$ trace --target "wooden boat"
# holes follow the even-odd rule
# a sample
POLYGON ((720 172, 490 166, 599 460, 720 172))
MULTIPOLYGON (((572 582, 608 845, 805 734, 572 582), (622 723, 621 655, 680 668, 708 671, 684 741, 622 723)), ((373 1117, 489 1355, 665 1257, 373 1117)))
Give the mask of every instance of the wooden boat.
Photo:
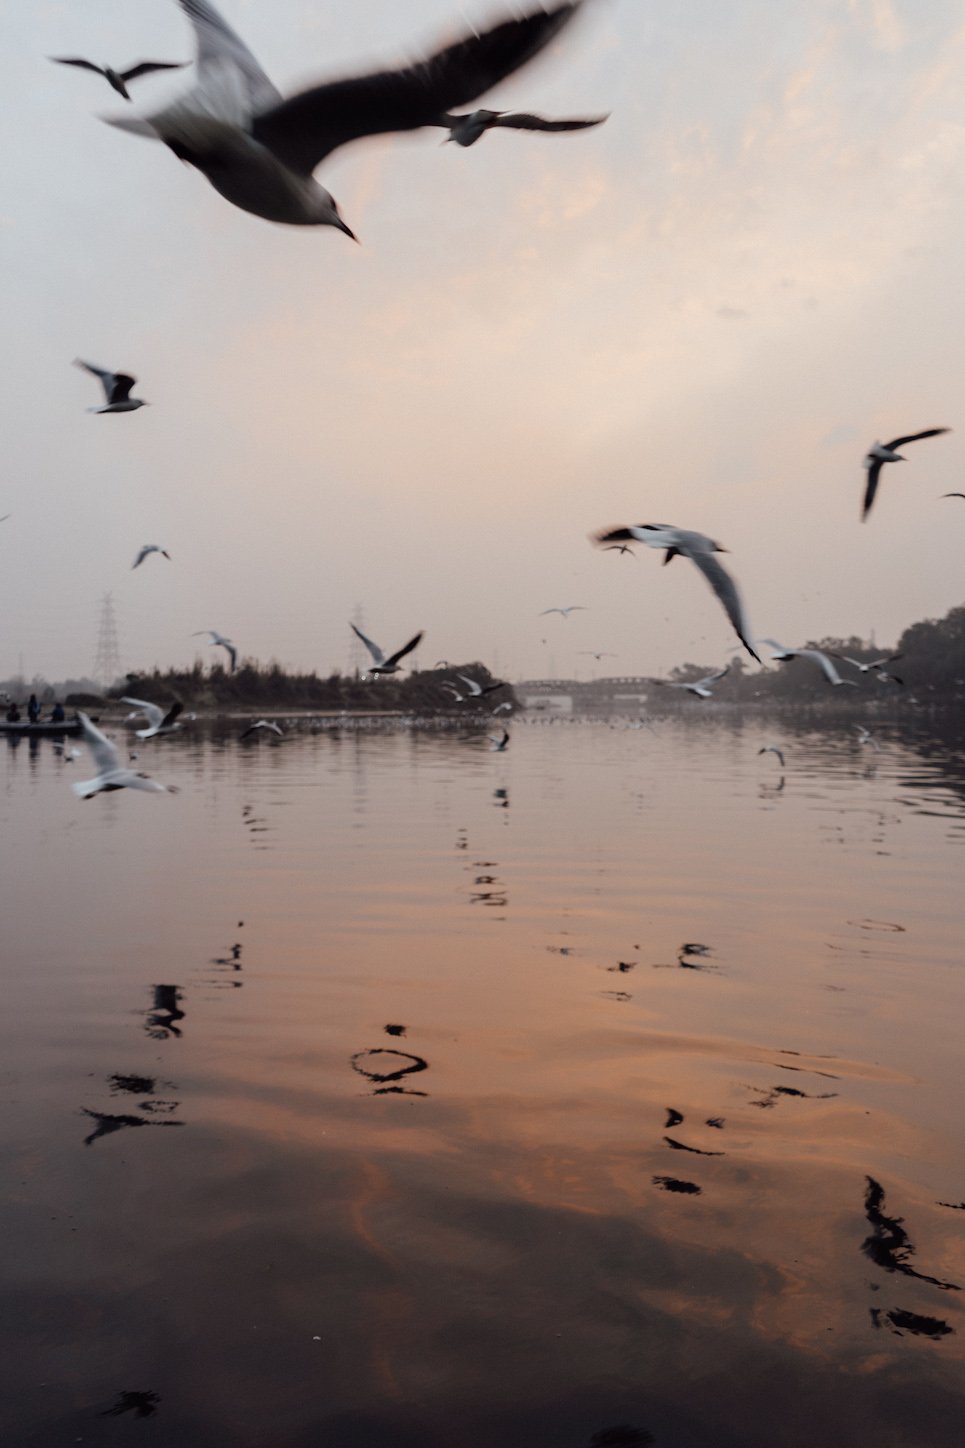
POLYGON ((19 737, 51 737, 76 736, 81 734, 82 728, 79 718, 73 717, 60 722, 46 720, 33 723, 26 719, 14 723, 0 717, 0 734, 19 737))

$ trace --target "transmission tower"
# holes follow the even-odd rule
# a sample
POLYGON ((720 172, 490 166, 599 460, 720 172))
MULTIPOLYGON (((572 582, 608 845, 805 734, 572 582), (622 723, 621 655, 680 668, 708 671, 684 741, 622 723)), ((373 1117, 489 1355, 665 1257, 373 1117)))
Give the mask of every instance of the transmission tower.
POLYGON ((112 593, 108 593, 102 598, 96 658, 93 671, 94 679, 104 688, 109 687, 119 675, 121 668, 120 654, 112 593))
MULTIPOLYGON (((370 658, 368 652, 353 631, 350 636, 349 652, 348 675, 354 677, 368 669, 370 658)), ((365 613, 362 605, 356 604, 352 617, 352 622, 360 631, 365 632, 365 613)))

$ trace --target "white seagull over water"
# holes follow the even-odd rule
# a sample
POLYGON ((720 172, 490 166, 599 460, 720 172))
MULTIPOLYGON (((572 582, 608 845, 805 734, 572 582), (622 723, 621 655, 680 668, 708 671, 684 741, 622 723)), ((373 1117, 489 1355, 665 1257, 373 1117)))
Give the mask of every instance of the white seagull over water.
POLYGON ((177 792, 175 787, 162 785, 143 773, 120 767, 117 748, 91 721, 85 713, 78 711, 84 737, 92 753, 99 772, 93 780, 72 783, 71 789, 81 798, 89 798, 99 792, 108 792, 126 788, 136 789, 148 792, 177 792))
POLYGON ((845 685, 857 687, 855 681, 843 679, 838 673, 827 654, 819 650, 806 648, 789 649, 771 639, 761 640, 775 651, 771 657, 772 662, 787 662, 799 657, 811 659, 818 665, 831 685, 836 687, 845 685))
POLYGON ((263 730, 272 732, 279 737, 284 737, 284 732, 277 722, 260 719, 247 727, 239 737, 240 740, 244 740, 251 735, 263 730))
POLYGON ((487 736, 491 743, 492 747, 492 752, 505 752, 510 741, 510 735, 508 731, 504 729, 501 737, 499 736, 487 736))
POLYGON ((864 461, 868 474, 862 508, 862 521, 865 521, 870 512, 878 488, 881 469, 884 464, 904 460, 897 450, 912 442, 943 434, 951 430, 947 428, 932 428, 915 434, 902 436, 885 443, 875 442, 869 450, 864 461))
POLYGON ((903 654, 899 653, 889 656, 884 656, 869 662, 865 663, 851 657, 832 652, 831 657, 848 663, 857 669, 863 674, 867 674, 873 672, 887 679, 895 679, 896 682, 901 683, 895 676, 884 672, 884 666, 890 663, 898 661, 903 658, 903 654))
POLYGON ((230 662, 229 672, 234 672, 237 666, 237 649, 232 641, 213 630, 202 630, 196 632, 191 636, 199 636, 205 633, 209 634, 209 641, 212 646, 222 646, 228 654, 230 662))
POLYGON ((104 389, 106 400, 105 406, 87 408, 90 413, 117 413, 134 411, 148 404, 146 401, 129 396, 132 388, 137 380, 131 375, 118 372, 112 372, 76 358, 74 364, 99 378, 104 389))
POLYGON ((384 675, 400 672, 399 661, 416 648, 423 637, 422 630, 400 649, 387 657, 379 645, 365 636, 352 622, 350 626, 369 652, 374 664, 366 672, 384 675))
POLYGON ((566 132, 597 127, 609 118, 605 115, 590 118, 565 120, 551 120, 525 112, 507 112, 479 109, 465 115, 442 115, 439 123, 449 127, 450 133, 444 140, 466 147, 472 146, 489 130, 496 128, 506 128, 542 132, 566 132))
POLYGON ((467 676, 457 672, 457 678, 461 679, 467 686, 469 690, 469 697, 478 698, 499 690, 505 686, 503 681, 498 681, 484 686, 467 676))
POLYGON ((758 751, 758 756, 768 752, 773 753, 777 758, 782 769, 785 767, 785 757, 783 752, 778 746, 769 745, 761 747, 758 751))
POLYGON ((117 71, 109 66, 101 66, 82 58, 76 58, 49 56, 50 61, 92 71, 104 77, 115 91, 127 100, 131 99, 125 84, 144 75, 174 69, 183 68, 187 63, 172 63, 147 61, 136 64, 122 71, 117 71))
POLYGON ((729 664, 721 670, 695 681, 686 681, 682 682, 653 679, 654 683, 662 686, 684 690, 700 698, 712 698, 712 692, 709 686, 723 678, 729 672, 729 664))
POLYGON ((127 696, 122 696, 121 701, 130 704, 146 716, 148 723, 146 728, 135 731, 137 738, 148 739, 163 733, 171 733, 182 728, 181 724, 175 722, 184 707, 181 701, 175 700, 166 712, 156 704, 127 696))
POLYGON ((483 33, 471 35, 409 66, 331 81, 283 100, 261 66, 209 0, 180 0, 181 7, 194 26, 197 44, 196 85, 173 104, 138 121, 122 116, 104 118, 117 127, 161 139, 179 158, 199 169, 222 196, 241 209, 283 225, 333 225, 354 239, 330 193, 312 179, 317 166, 341 146, 366 136, 452 124, 451 108, 474 101, 533 57, 570 21, 586 0, 562 0, 551 8, 504 21, 483 33))
POLYGON ((865 726, 859 724, 855 726, 858 732, 858 744, 862 746, 869 746, 876 752, 880 752, 880 746, 875 738, 865 726))
POLYGON ((148 556, 153 553, 158 553, 170 561, 170 554, 163 548, 158 545, 143 545, 140 550, 131 568, 136 569, 144 560, 148 556))
POLYGON ((618 528, 596 535, 595 541, 601 545, 636 539, 652 547, 666 549, 664 565, 678 555, 688 557, 706 578, 724 609, 746 651, 759 663, 760 659, 753 646, 753 637, 736 584, 716 558, 716 554, 727 550, 710 538, 697 532, 668 525, 643 524, 618 528))

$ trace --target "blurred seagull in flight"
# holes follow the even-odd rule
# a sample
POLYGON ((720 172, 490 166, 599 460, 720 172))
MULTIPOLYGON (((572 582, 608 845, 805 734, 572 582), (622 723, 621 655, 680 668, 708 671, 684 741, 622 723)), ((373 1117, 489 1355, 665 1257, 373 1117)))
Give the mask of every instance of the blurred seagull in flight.
POLYGON ((552 614, 560 614, 564 619, 568 619, 569 615, 574 611, 586 611, 586 606, 578 606, 572 606, 551 608, 542 611, 538 616, 546 616, 552 614))
POLYGON ((884 444, 875 442, 866 456, 864 463, 868 473, 862 509, 862 521, 865 521, 871 510, 878 488, 881 469, 884 464, 904 460, 897 450, 901 447, 915 441, 943 434, 951 430, 947 428, 932 428, 915 434, 902 436, 884 444))
POLYGON ((141 399, 131 397, 129 393, 137 380, 129 374, 111 372, 79 359, 75 359, 75 365, 85 370, 100 379, 105 392, 106 402, 104 406, 87 408, 90 413, 117 413, 134 411, 149 403, 141 399))
POLYGON ((185 67, 186 63, 173 63, 146 61, 137 64, 119 72, 108 66, 100 66, 85 59, 50 56, 50 60, 57 63, 85 69, 96 73, 104 77, 115 91, 129 102, 131 98, 126 87, 127 83, 147 74, 185 67))
POLYGON ((865 726, 859 724, 855 726, 858 732, 858 744, 861 746, 869 746, 876 752, 880 752, 880 746, 875 738, 865 726))
POLYGON ((761 747, 758 751, 758 756, 769 752, 774 754, 777 758, 782 769, 785 767, 785 757, 783 751, 777 746, 770 745, 761 747))
POLYGON ((196 632, 191 636, 199 636, 205 633, 209 635, 210 645, 224 647, 230 659, 230 672, 234 672, 237 665, 237 649, 230 640, 213 630, 202 630, 196 632))
POLYGON ((489 129, 504 128, 543 132, 569 132, 598 126, 608 119, 607 115, 583 119, 561 120, 549 120, 539 116, 522 112, 505 112, 480 109, 465 115, 442 115, 438 124, 448 126, 450 132, 444 143, 453 142, 463 147, 473 146, 489 129))
POLYGON ((965 499, 965 493, 957 492, 949 492, 940 496, 944 498, 955 497, 965 499))
POLYGON ((126 788, 136 789, 148 792, 177 792, 175 787, 162 785, 145 774, 120 767, 117 748, 91 721, 85 713, 78 711, 84 737, 92 753, 98 769, 98 775, 93 780, 72 783, 71 789, 81 798, 89 798, 99 792, 108 792, 126 788))
POLYGON ((630 556, 636 556, 633 549, 626 544, 615 544, 606 545, 602 551, 616 551, 622 554, 626 554, 630 556))
POLYGON ((689 558, 704 575, 723 607, 737 635, 747 652, 759 663, 760 659, 753 646, 751 631, 736 584, 714 555, 725 550, 713 540, 695 531, 681 529, 668 525, 642 524, 609 530, 596 536, 595 541, 601 545, 635 539, 652 547, 666 549, 664 565, 679 555, 689 558))
POLYGON ((864 674, 872 672, 881 672, 886 664, 898 661, 904 656, 900 653, 889 656, 884 656, 869 662, 865 663, 851 657, 831 651, 831 657, 848 663, 864 674))
POLYGON ((263 730, 272 732, 279 737, 284 737, 284 732, 277 722, 261 719, 248 726, 239 737, 240 740, 244 740, 250 736, 263 730))
POLYGON ((181 701, 176 700, 166 712, 153 703, 122 695, 121 701, 130 704, 146 716, 149 727, 135 731, 138 738, 143 739, 153 738, 160 734, 174 732, 182 727, 180 723, 175 723, 184 706, 181 701))
POLYGON ((460 673, 457 673, 457 678, 461 679, 467 686, 469 690, 469 696, 473 698, 478 698, 497 691, 505 686, 503 681, 498 681, 485 686, 481 685, 476 681, 460 673))
POLYGON ((617 657, 617 655, 609 652, 598 652, 587 650, 578 651, 581 655, 593 657, 596 661, 600 661, 605 658, 612 657, 617 657))
POLYGON ((499 736, 487 736, 492 745, 492 752, 505 752, 510 740, 510 735, 508 731, 504 729, 501 737, 499 736))
POLYGON ((451 124, 451 110, 481 96, 543 49, 583 6, 586 0, 560 0, 553 7, 506 20, 479 34, 473 33, 412 65, 327 82, 283 100, 261 66, 209 0, 180 0, 181 8, 194 26, 197 44, 196 85, 177 101, 139 121, 123 116, 105 117, 111 125, 161 139, 180 159, 200 170, 220 194, 235 206, 273 222, 295 225, 332 225, 354 239, 330 193, 312 179, 316 167, 341 146, 367 136, 451 124))
POLYGON ((811 659, 819 666, 829 683, 835 687, 845 685, 857 687, 855 681, 843 679, 838 673, 827 654, 817 649, 788 649, 771 639, 761 640, 775 651, 772 655, 772 661, 787 662, 799 657, 811 659))
POLYGON ((148 556, 153 553, 158 553, 170 561, 170 554, 164 549, 158 545, 143 545, 140 550, 131 568, 136 569, 144 560, 148 556))
POLYGON ((687 681, 683 682, 654 679, 654 683, 662 686, 684 690, 700 698, 708 698, 712 697, 711 685, 723 678, 729 672, 729 664, 721 670, 695 681, 687 681))
POLYGON ((368 650, 373 662, 367 672, 374 674, 391 674, 399 672, 399 661, 416 648, 422 639, 424 631, 421 631, 400 649, 387 658, 380 646, 368 638, 357 628, 355 624, 351 622, 350 627, 368 650))

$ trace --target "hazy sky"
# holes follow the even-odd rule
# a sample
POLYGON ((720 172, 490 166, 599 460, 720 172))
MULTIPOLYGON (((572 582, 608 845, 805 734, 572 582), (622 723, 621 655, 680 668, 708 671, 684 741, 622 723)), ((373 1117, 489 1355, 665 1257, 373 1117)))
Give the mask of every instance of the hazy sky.
MULTIPOLYGON (((192 30, 174 0, 34 0, 0 9, 0 80, 9 118, 0 223, 6 345, 2 357, 5 454, 0 500, 0 671, 80 675, 93 667, 101 595, 113 591, 124 668, 185 664, 210 650, 190 632, 210 627, 228 634, 245 654, 325 671, 349 664, 349 617, 361 603, 369 633, 391 648, 424 627, 421 661, 478 658, 514 676, 659 671, 686 659, 718 663, 736 641, 707 586, 688 563, 594 552, 586 535, 609 524, 659 521, 705 531, 725 544, 755 631, 789 643, 857 630, 891 642, 907 623, 961 604, 965 503, 936 496, 965 486, 965 14, 955 0, 594 0, 547 54, 490 95, 487 104, 574 115, 613 112, 606 126, 577 135, 490 134, 471 150, 442 145, 435 130, 348 146, 319 170, 362 246, 329 228, 282 228, 235 210, 165 148, 106 127, 95 115, 125 108, 99 77, 49 64, 47 54, 77 54, 114 64, 193 56, 192 30), (909 461, 887 469, 870 522, 859 524, 863 454, 872 440, 943 424, 956 432, 909 448, 909 461), (87 415, 99 386, 69 363, 75 356, 133 372, 151 407, 118 417, 87 415), (129 567, 143 542, 161 543, 174 559, 129 567), (586 604, 566 622, 542 608, 586 604), (615 652, 598 667, 580 649, 615 652)), ((411 56, 506 11, 482 0, 218 0, 282 91, 325 76, 411 56)), ((138 82, 135 107, 183 86, 179 75, 138 82)))

